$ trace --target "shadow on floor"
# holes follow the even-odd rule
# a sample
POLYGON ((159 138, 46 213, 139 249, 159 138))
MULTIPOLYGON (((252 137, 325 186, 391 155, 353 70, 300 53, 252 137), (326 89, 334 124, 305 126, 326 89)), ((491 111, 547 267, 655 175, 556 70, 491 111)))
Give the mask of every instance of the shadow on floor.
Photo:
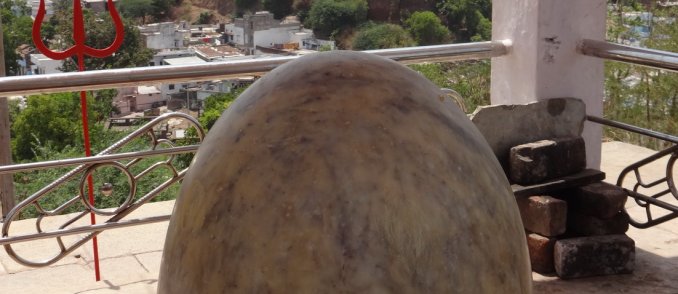
POLYGON ((548 277, 538 276, 533 283, 534 293, 578 293, 650 293, 657 294, 662 293, 673 294, 678 293, 678 256, 670 257, 663 257, 640 248, 636 248, 636 254, 635 269, 633 274, 594 277, 568 280, 561 280, 556 277, 548 277))

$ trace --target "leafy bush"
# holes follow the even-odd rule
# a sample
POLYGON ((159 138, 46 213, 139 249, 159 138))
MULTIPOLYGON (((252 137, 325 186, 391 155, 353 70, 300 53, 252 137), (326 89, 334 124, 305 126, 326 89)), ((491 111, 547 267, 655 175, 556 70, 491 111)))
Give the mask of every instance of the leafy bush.
POLYGON ((371 24, 363 26, 357 33, 354 38, 352 44, 353 50, 362 50, 381 49, 403 47, 413 46, 415 44, 408 32, 398 25, 383 23, 385 24, 371 24))
POLYGON ((315 0, 311 6, 308 17, 305 21, 306 26, 312 28, 318 37, 323 38, 327 38, 339 33, 342 29, 352 28, 366 21, 367 17, 368 5, 366 0, 315 0))
POLYGON ((434 13, 429 11, 414 12, 405 22, 406 27, 417 43, 419 45, 431 45, 444 43, 450 40, 450 34, 448 30, 434 13))

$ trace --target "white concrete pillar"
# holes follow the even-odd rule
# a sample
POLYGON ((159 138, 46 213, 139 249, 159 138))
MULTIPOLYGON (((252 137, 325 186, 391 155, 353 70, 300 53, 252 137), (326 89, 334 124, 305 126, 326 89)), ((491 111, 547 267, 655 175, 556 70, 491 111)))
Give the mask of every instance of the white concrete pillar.
MULTIPOLYGON (((604 91, 604 69, 602 60, 578 54, 576 48, 581 39, 604 40, 606 29, 606 0, 493 0, 492 40, 512 40, 513 46, 508 55, 492 59, 491 82, 491 96, 492 104, 523 104, 543 99, 569 97, 582 99, 586 104, 588 114, 601 116, 604 91)), ((599 168, 602 136, 601 126, 586 122, 583 136, 586 141, 588 167, 599 168)))

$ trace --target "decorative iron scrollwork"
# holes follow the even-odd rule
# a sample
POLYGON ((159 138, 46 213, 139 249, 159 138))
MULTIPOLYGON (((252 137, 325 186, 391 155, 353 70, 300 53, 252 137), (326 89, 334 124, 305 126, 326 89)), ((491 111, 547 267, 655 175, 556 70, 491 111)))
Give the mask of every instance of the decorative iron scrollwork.
MULTIPOLYGON (((47 217, 63 214, 68 208, 80 205, 84 210, 72 215, 58 227, 58 230, 64 230, 69 228, 80 219, 90 213, 102 216, 109 217, 104 224, 109 224, 118 222, 135 210, 184 177, 189 167, 178 170, 174 162, 175 155, 167 155, 166 159, 158 161, 139 172, 134 173, 132 168, 144 159, 132 157, 126 162, 112 160, 104 162, 82 164, 33 194, 21 202, 9 212, 2 226, 2 238, 10 237, 10 227, 23 211, 32 207, 36 209, 39 215, 35 220, 37 235, 49 233, 43 227, 43 220, 47 217), (129 192, 124 199, 117 207, 109 208, 99 208, 94 204, 90 204, 86 193, 88 176, 104 168, 113 168, 126 177, 129 185, 125 190, 129 192), (47 209, 38 201, 49 197, 49 193, 69 182, 79 178, 77 195, 53 209, 47 209), (170 171, 170 176, 163 182, 153 188, 144 195, 137 195, 138 182, 152 172, 163 167, 170 171)), ((172 119, 180 119, 186 121, 188 125, 196 130, 196 138, 200 143, 206 134, 196 119, 186 114, 176 112, 162 115, 149 122, 101 152, 97 156, 112 155, 134 140, 146 136, 150 137, 150 150, 156 150, 164 147, 168 149, 177 148, 173 142, 167 139, 161 138, 154 133, 165 122, 172 119)), ((90 240, 103 231, 93 231, 71 244, 67 245, 62 236, 55 236, 59 250, 57 254, 46 259, 37 261, 21 256, 14 249, 10 242, 3 245, 9 256, 22 265, 36 267, 47 266, 56 262, 90 240)), ((117 188, 107 182, 102 185, 102 190, 111 193, 117 188)), ((140 221, 133 219, 130 223, 140 221)))
POLYGON ((626 184, 633 183, 633 189, 624 188, 628 195, 633 198, 636 204, 645 209, 645 219, 640 219, 634 218, 629 213, 631 226, 642 228, 647 228, 667 221, 678 217, 678 206, 671 204, 662 197, 671 195, 678 201, 678 191, 676 188, 674 171, 676 160, 678 160, 678 145, 674 145, 627 167, 621 172, 617 181, 617 186, 622 187, 626 184), (658 179, 650 181, 641 175, 641 168, 667 157, 668 158, 664 176, 658 179), (645 194, 651 194, 649 197, 645 194))

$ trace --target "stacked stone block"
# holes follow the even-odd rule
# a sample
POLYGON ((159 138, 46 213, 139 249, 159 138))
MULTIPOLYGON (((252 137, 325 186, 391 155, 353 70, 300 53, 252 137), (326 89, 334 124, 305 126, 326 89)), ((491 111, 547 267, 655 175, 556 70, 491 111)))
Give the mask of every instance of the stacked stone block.
MULTIPOLYGON (((623 208, 627 197, 625 192, 618 187, 607 183, 600 182, 570 189, 550 192, 544 195, 517 198, 522 220, 526 231, 528 247, 533 271, 545 274, 555 273, 563 279, 603 275, 629 273, 633 271, 635 256, 635 243, 625 234, 629 226, 629 219, 623 208)), ((509 167, 509 177, 512 182, 524 185, 532 185, 582 171, 585 167, 584 141, 579 138, 559 138, 520 145, 511 148, 509 167)))

